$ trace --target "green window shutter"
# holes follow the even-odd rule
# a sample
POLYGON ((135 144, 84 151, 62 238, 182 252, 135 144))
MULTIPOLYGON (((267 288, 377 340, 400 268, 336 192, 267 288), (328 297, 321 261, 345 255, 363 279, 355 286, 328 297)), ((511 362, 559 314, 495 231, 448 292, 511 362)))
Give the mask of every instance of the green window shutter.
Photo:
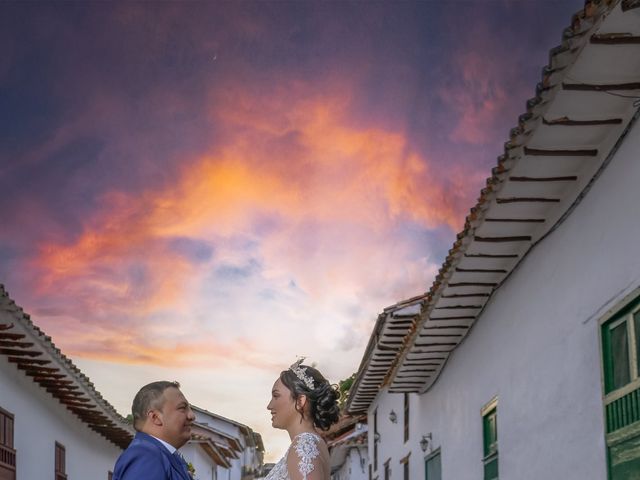
POLYGON ((483 416, 484 447, 484 456, 486 457, 496 452, 497 452, 497 413, 495 409, 483 416))
POLYGON ((616 322, 609 322, 603 326, 603 357, 605 376, 605 393, 609 393, 628 384, 631 380, 629 360, 629 346, 627 325, 626 321, 616 322))
POLYGON ((634 314, 634 322, 635 344, 636 357, 637 367, 637 371, 640 376, 640 311, 634 314))
POLYGON ((498 479, 498 447, 497 424, 497 409, 494 408, 483 415, 483 444, 484 456, 483 460, 484 468, 484 480, 491 480, 498 479))

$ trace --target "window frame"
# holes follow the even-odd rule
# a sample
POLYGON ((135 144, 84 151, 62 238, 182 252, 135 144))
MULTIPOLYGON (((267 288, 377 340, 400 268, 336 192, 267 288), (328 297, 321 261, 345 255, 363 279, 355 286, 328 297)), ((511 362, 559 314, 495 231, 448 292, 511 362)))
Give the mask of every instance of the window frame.
POLYGON ((0 429, 2 429, 2 441, 0 444, 0 466, 5 469, 13 473, 13 479, 17 478, 17 456, 15 446, 15 416, 10 412, 0 407, 0 429), (7 420, 10 420, 10 436, 7 435, 7 420), (9 437, 10 442, 6 441, 9 437), (8 461, 3 461, 4 458, 8 461))
POLYGON ((409 480, 410 473, 409 468, 409 462, 411 454, 411 450, 403 458, 399 460, 399 462, 403 467, 403 480, 409 480))
POLYGON ((403 420, 404 432, 404 444, 409 440, 410 432, 410 424, 409 426, 410 418, 410 406, 409 393, 404 392, 404 402, 403 406, 404 414, 403 420))
POLYGON ((391 457, 384 462, 384 480, 391 480, 391 467, 390 463, 391 461, 391 457))
POLYGON ((638 352, 640 339, 636 338, 635 323, 635 314, 640 314, 640 288, 625 297, 606 313, 599 321, 599 337, 601 376, 601 382, 605 406, 640 387, 640 374, 638 352), (623 323, 626 325, 628 356, 628 364, 630 380, 626 385, 614 389, 611 385, 612 365, 610 345, 610 336, 604 332, 610 332, 613 327, 623 323))
POLYGON ((441 448, 437 448, 424 457, 425 479, 426 480, 442 480, 442 465, 441 448), (427 472, 427 463, 431 461, 436 457, 440 456, 440 478, 438 479, 432 479, 428 477, 427 472))
POLYGON ((55 480, 67 480, 66 467, 66 447, 61 443, 55 440, 54 455, 54 476, 55 480))
POLYGON ((481 408, 482 427, 482 446, 483 480, 489 480, 499 479, 499 440, 497 423, 498 397, 496 396, 481 408), (490 444, 487 444, 487 420, 490 415, 495 415, 495 441, 490 444), (495 460, 496 464, 497 476, 491 479, 487 479, 486 474, 486 465, 495 460))
POLYGON ((378 444, 379 440, 377 439, 378 435, 377 424, 378 424, 377 419, 377 415, 378 409, 376 407, 373 413, 373 468, 374 472, 378 472, 378 444))

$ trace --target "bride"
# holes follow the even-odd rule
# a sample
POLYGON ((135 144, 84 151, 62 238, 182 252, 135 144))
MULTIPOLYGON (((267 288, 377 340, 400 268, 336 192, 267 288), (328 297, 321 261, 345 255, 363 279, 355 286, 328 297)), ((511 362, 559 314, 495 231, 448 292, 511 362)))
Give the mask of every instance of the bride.
POLYGON ((337 388, 329 383, 317 369, 302 364, 302 358, 280 374, 273 387, 271 400, 266 408, 271 412, 272 427, 287 430, 291 439, 291 444, 284 456, 267 475, 266 480, 328 480, 330 476, 330 461, 327 445, 318 433, 318 430, 327 430, 339 419, 339 408, 337 402, 339 395, 337 388))

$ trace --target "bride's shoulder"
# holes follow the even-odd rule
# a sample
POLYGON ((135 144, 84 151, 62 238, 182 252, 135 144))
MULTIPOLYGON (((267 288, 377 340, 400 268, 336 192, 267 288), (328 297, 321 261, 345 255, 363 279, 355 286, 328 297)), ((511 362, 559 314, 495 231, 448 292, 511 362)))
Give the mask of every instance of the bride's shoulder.
POLYGON ((321 459, 326 455, 320 455, 326 448, 322 439, 319 435, 311 432, 304 432, 295 436, 292 442, 291 448, 288 460, 290 475, 294 470, 293 466, 299 472, 299 476, 295 474, 291 475, 292 480, 306 479, 310 476, 315 477, 311 474, 317 470, 316 467, 323 464, 321 459))

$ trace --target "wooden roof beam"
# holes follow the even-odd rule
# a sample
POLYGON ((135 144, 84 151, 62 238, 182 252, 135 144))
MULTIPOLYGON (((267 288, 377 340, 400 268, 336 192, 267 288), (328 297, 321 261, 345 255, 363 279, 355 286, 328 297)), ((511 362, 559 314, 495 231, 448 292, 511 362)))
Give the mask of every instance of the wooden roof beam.
POLYGON ((49 387, 45 387, 46 391, 52 394, 54 397, 59 398, 66 396, 76 396, 80 397, 85 395, 84 392, 80 391, 70 390, 65 389, 63 390, 57 388, 49 387))
POLYGON ((29 348, 34 346, 34 343, 28 342, 20 342, 14 341, 0 340, 0 347, 5 347, 12 348, 10 347, 21 348, 29 348))
POLYGON ((23 370, 27 372, 34 372, 55 373, 60 371, 60 369, 55 367, 46 367, 37 365, 23 364, 18 364, 17 367, 18 369, 23 370))
POLYGON ((533 238, 530 236, 519 236, 497 237, 486 237, 474 236, 474 241, 478 242, 493 243, 499 243, 522 242, 530 242, 533 238))
POLYGON ((588 156, 593 157, 598 155, 598 149, 546 149, 531 148, 525 146, 524 149, 524 154, 530 156, 588 156))
POLYGON ((10 324, 0 324, 0 331, 8 330, 14 328, 14 324, 12 323, 8 323, 10 324))
POLYGON ((51 363, 51 360, 37 359, 31 359, 20 357, 13 357, 8 357, 8 361, 12 363, 16 363, 22 365, 46 365, 51 363))
POLYGON ((477 309, 484 308, 480 305, 452 305, 454 306, 449 306, 435 307, 434 310, 445 310, 464 309, 477 309))
POLYGON ((576 91, 587 91, 604 92, 611 91, 640 90, 640 82, 631 82, 615 84, 598 84, 576 83, 569 83, 563 82, 562 85, 563 90, 576 91))
POLYGON ((64 374, 47 373, 39 372, 24 372, 28 376, 34 377, 33 381, 40 382, 38 381, 55 380, 65 378, 68 376, 64 374))
POLYGON ((572 120, 567 117, 563 117, 551 120, 547 120, 547 119, 543 117, 542 122, 544 125, 551 126, 593 126, 616 125, 622 124, 623 120, 620 118, 600 119, 592 120, 572 120))
POLYGON ((24 350, 15 349, 0 347, 0 354, 6 355, 17 356, 26 356, 33 357, 42 356, 43 352, 24 350))
POLYGON ((510 258, 517 258, 520 256, 517 254, 484 254, 486 253, 469 254, 465 253, 464 256, 466 258, 499 258, 503 259, 510 258))
POLYGON ((17 333, 7 332, 0 332, 0 339, 7 340, 19 340, 23 339, 27 336, 26 335, 17 333))
POLYGON ((485 218, 484 220, 485 222, 508 223, 543 223, 547 220, 538 218, 533 219, 529 218, 519 218, 521 219, 513 218, 485 218))
POLYGON ((534 197, 510 197, 506 198, 496 198, 496 204, 521 203, 560 203, 560 199, 556 198, 534 197))
POLYGON ((507 270, 501 269, 469 269, 457 267, 455 269, 456 272, 469 273, 507 273, 507 270))
POLYGON ((576 176, 570 176, 548 177, 535 177, 517 176, 513 176, 508 179, 513 182, 568 182, 577 181, 578 177, 576 176))

